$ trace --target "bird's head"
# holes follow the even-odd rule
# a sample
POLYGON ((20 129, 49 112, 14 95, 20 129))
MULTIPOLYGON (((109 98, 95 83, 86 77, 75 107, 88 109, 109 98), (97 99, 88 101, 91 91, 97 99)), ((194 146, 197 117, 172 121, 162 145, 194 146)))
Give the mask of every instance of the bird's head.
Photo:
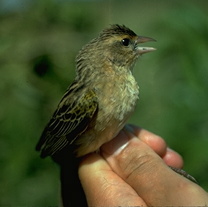
POLYGON ((84 46, 77 57, 77 64, 81 66, 83 62, 87 62, 82 60, 88 60, 90 64, 99 67, 99 66, 103 68, 103 65, 109 64, 114 67, 121 70, 123 68, 131 71, 138 57, 145 53, 147 53, 156 50, 155 48, 151 47, 141 47, 140 44, 151 41, 155 41, 154 39, 147 37, 140 36, 136 34, 130 29, 123 25, 119 25, 115 24, 110 26, 109 28, 103 30, 98 37, 94 39, 88 44, 84 46))

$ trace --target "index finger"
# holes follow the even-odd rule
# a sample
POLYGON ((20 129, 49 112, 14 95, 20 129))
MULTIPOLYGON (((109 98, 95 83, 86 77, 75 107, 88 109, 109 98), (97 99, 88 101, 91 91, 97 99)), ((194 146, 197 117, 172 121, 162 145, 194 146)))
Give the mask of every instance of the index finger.
POLYGON ((81 163, 79 169, 79 177, 85 193, 87 200, 88 206, 146 206, 145 202, 139 197, 135 190, 116 174, 112 170, 106 161, 98 154, 93 153, 85 157, 81 163))

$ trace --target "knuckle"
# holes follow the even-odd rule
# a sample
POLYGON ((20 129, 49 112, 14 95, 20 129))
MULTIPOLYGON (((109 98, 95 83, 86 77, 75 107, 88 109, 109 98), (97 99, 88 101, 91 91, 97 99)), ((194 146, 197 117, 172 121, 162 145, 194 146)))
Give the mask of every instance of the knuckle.
POLYGON ((154 172, 157 165, 157 161, 155 160, 155 156, 151 153, 145 153, 141 154, 135 153, 124 153, 128 155, 128 157, 126 160, 126 155, 123 155, 120 159, 120 167, 122 168, 123 174, 123 178, 126 179, 130 179, 130 180, 134 179, 139 176, 141 176, 148 173, 154 172))

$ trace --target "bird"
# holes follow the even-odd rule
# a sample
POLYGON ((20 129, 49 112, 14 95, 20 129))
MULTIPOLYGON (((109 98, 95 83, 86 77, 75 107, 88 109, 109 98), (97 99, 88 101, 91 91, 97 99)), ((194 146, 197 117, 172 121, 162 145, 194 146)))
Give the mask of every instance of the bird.
POLYGON ((138 35, 124 25, 114 24, 101 31, 97 37, 93 39, 80 50, 76 58, 76 75, 74 80, 64 94, 50 120, 43 131, 41 136, 36 146, 36 150, 39 151, 42 158, 49 156, 60 166, 61 195, 63 206, 88 206, 84 192, 78 176, 78 168, 80 160, 84 155, 93 152, 98 152, 101 146, 115 137, 124 126, 128 119, 134 111, 139 95, 139 87, 133 75, 133 69, 135 64, 141 55, 156 50, 152 47, 141 47, 139 44, 155 40, 151 38, 138 35))
MULTIPOLYGON (((78 167, 81 158, 91 152, 98 152, 101 146, 115 137, 124 126, 131 115, 134 111, 139 97, 139 86, 133 74, 133 69, 136 63, 143 54, 157 50, 152 47, 146 47, 140 46, 140 44, 156 40, 152 38, 138 35, 130 29, 123 25, 114 24, 109 27, 101 31, 97 38, 93 39, 80 50, 76 58, 76 75, 74 80, 68 88, 59 103, 49 122, 46 126, 36 146, 36 150, 39 151, 42 158, 49 156, 60 166, 61 190, 62 200, 63 206, 88 206, 84 192, 78 176, 78 167)), ((192 181, 197 182, 194 178, 182 170, 171 167, 171 169, 192 181)))
POLYGON ((101 31, 99 35, 93 39, 80 50, 76 58, 76 75, 73 83, 69 86, 58 105, 58 106, 49 122, 44 129, 39 141, 36 146, 36 150, 41 152, 42 159, 48 156, 55 157, 70 146, 73 146, 73 152, 77 158, 92 152, 98 151, 101 146, 115 137, 124 126, 134 110, 139 96, 139 87, 133 75, 133 69, 140 55, 157 50, 152 47, 144 47, 139 44, 156 40, 152 38, 138 35, 126 26, 117 24, 113 24, 101 31))

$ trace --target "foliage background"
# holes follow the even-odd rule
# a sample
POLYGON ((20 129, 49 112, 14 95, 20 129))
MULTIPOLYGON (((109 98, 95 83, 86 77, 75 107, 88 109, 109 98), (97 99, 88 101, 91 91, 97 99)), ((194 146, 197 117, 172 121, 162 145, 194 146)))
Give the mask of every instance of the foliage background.
POLYGON ((60 204, 58 167, 49 159, 41 160, 34 148, 44 127, 68 85, 73 81, 75 67, 74 58, 81 47, 99 33, 101 29, 113 23, 125 24, 139 34, 149 36, 157 39, 157 43, 149 43, 158 49, 156 52, 143 56, 133 72, 140 85, 140 99, 137 109, 130 122, 141 126, 165 138, 168 144, 182 155, 185 161, 185 170, 197 178, 202 186, 208 191, 208 181, 207 177, 208 165, 207 149, 208 145, 208 112, 207 108, 208 98, 208 66, 207 62, 208 46, 208 1, 204 0, 196 1, 192 0, 186 1, 177 0, 171 1, 161 0, 115 1, 111 0, 105 1, 60 1, 56 0, 34 1, 24 0, 15 1, 0 1, 0 95, 0 181, 1 185, 0 192, 0 206, 6 205, 15 206, 54 206, 60 204))

